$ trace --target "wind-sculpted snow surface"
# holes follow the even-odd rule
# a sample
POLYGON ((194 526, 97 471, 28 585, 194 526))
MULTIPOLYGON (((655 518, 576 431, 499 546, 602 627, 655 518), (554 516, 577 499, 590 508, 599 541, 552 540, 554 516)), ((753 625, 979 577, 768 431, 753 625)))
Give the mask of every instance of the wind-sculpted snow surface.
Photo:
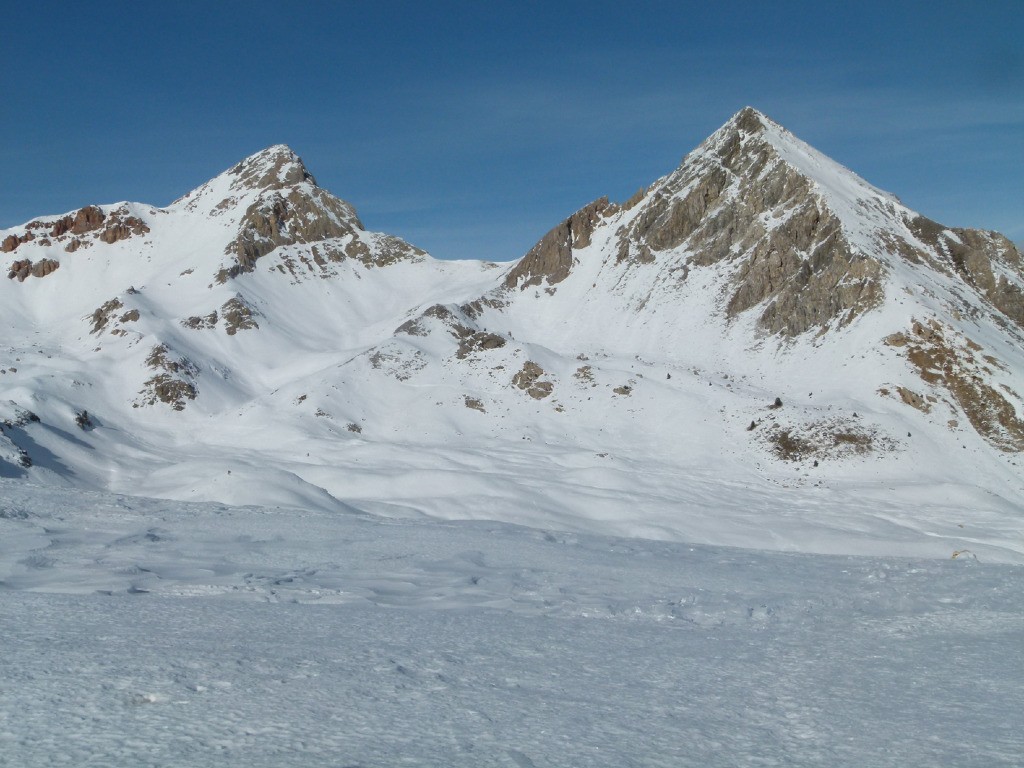
POLYGON ((1019 713, 1024 710, 1024 568, 988 564, 966 551, 955 559, 871 558, 772 553, 531 529, 497 523, 386 519, 342 509, 335 512, 180 503, 40 488, 0 480, 0 620, 4 656, 0 669, 0 765, 22 768, 59 765, 238 766, 711 766, 1014 766, 1024 752, 1019 713))

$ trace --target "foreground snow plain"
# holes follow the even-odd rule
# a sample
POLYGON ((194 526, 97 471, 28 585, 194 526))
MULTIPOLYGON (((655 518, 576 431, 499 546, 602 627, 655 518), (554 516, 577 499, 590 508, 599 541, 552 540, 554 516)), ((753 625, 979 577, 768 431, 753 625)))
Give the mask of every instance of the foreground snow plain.
POLYGON ((571 766, 1020 765, 1024 754, 1024 568, 977 558, 860 557, 774 552, 582 534, 490 522, 381 517, 357 510, 325 511, 176 502, 78 491, 0 480, 0 766, 571 766))

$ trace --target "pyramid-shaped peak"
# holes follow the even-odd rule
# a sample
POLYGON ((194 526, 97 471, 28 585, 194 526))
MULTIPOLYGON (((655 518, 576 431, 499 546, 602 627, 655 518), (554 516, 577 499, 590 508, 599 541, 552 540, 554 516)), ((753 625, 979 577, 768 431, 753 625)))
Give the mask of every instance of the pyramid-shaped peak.
POLYGON ((795 137, 779 123, 773 120, 762 112, 750 106, 746 106, 735 114, 731 118, 709 137, 708 141, 720 143, 724 141, 729 142, 744 141, 755 137, 768 142, 774 146, 780 143, 787 143, 795 137))
POLYGON ((720 165, 735 174, 753 179, 764 173, 765 163, 780 162, 811 182, 817 191, 829 198, 831 203, 847 208, 858 208, 861 200, 882 200, 894 204, 900 203, 894 196, 876 188, 849 169, 841 165, 800 139, 787 129, 755 108, 747 106, 736 113, 686 158, 673 176, 688 178, 694 174, 693 162, 702 167, 709 157, 713 165, 720 165))
POLYGON ((738 112, 727 122, 726 127, 730 126, 750 134, 757 133, 763 130, 768 124, 773 122, 762 113, 753 107, 747 106, 738 112))
POLYGON ((170 207, 181 206, 192 212, 204 212, 211 215, 220 215, 224 211, 241 205, 243 209, 266 193, 303 187, 302 193, 323 193, 299 156, 288 145, 276 144, 249 156, 172 203, 170 207))
POLYGON ((316 180, 307 169, 301 159, 291 148, 284 144, 275 144, 248 157, 230 169, 227 174, 233 177, 231 187, 236 190, 264 190, 277 189, 305 182, 316 185, 316 180))

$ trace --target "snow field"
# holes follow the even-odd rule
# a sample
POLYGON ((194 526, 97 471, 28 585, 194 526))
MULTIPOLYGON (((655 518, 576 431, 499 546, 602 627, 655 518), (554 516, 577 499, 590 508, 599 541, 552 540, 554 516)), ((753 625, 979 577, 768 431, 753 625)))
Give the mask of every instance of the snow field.
POLYGON ((4 650, 0 673, 0 765, 421 766, 1018 765, 1024 746, 1019 712, 1024 711, 1024 569, 980 562, 967 553, 955 559, 877 558, 778 553, 539 530, 495 523, 380 518, 367 514, 183 503, 26 487, 4 481, 0 534, 0 625, 4 650))

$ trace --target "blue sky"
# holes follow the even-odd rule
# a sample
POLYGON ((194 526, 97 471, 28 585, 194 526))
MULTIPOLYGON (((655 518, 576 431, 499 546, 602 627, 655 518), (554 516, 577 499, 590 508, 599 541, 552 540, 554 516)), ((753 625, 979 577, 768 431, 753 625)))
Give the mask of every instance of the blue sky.
POLYGON ((130 199, 163 206, 256 150, 286 142, 300 154, 323 187, 354 204, 368 228, 398 234, 441 258, 517 258, 559 220, 602 194, 619 201, 676 167, 683 156, 745 104, 755 106, 822 151, 926 215, 950 225, 996 229, 1024 243, 1024 0, 973 2, 613 2, 260 2, 94 3, 86 6, 0 1, 4 38, 0 54, 0 164, 0 228, 85 205, 130 199))

